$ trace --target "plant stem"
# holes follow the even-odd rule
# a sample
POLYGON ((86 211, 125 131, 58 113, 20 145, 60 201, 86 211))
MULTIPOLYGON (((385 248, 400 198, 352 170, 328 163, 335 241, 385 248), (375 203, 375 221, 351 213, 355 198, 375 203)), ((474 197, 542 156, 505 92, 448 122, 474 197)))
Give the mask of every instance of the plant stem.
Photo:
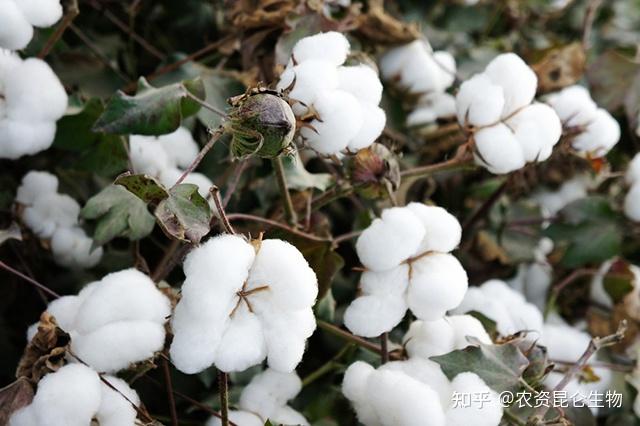
POLYGON ((388 333, 386 332, 380 336, 381 346, 380 345, 381 353, 381 363, 384 364, 388 362, 389 361, 388 342, 388 333))
POLYGON ((265 224, 285 230, 293 234, 313 241, 324 242, 332 242, 332 240, 328 238, 319 237, 315 235, 304 232, 274 220, 269 219, 249 214, 239 213, 232 213, 227 215, 228 221, 243 220, 256 222, 265 224))
MULTIPOLYGON (((334 325, 322 320, 317 320, 318 327, 330 333, 347 341, 354 343, 363 348, 378 354, 381 355, 382 351, 381 347, 358 336, 356 336, 334 325)), ((398 360, 403 358, 396 353, 390 353, 390 358, 398 360)))
POLYGON ((185 88, 185 93, 187 97, 197 103, 201 106, 213 112, 223 118, 227 118, 228 116, 225 112, 220 110, 214 106, 199 98, 191 93, 187 90, 185 88))
POLYGON ((500 198, 505 191, 510 181, 510 174, 504 181, 491 195, 462 225, 462 231, 463 235, 470 231, 476 223, 484 217, 490 210, 493 206, 500 198))
POLYGON ((200 151, 196 157, 189 166, 183 173, 172 187, 171 189, 175 188, 178 185, 192 172, 194 171, 203 159, 208 152, 220 138, 224 132, 223 128, 218 128, 212 134, 211 138, 207 143, 200 151))
POLYGON ((221 411, 221 420, 222 426, 229 426, 228 409, 228 378, 227 373, 220 370, 218 374, 219 384, 219 392, 221 411))
POLYGON ((285 214, 290 225, 295 227, 297 223, 297 216, 293 204, 286 180, 282 158, 278 156, 272 160, 272 164, 274 169, 283 201, 284 206, 285 214))
POLYGON ((9 272, 19 277, 33 285, 53 298, 57 298, 62 297, 58 293, 41 284, 32 278, 13 268, 1 261, 0 262, 0 268, 4 269, 9 272))
POLYGON ((232 226, 225 212, 222 201, 220 196, 220 192, 218 187, 214 185, 210 188, 210 192, 213 198, 215 204, 218 211, 219 217, 227 233, 235 235, 235 231, 232 226))
POLYGON ((316 380, 320 378, 334 369, 340 366, 338 360, 344 356, 351 349, 356 346, 352 344, 346 344, 337 354, 324 364, 304 378, 302 381, 302 385, 303 387, 307 386, 316 380))
POLYGON ((325 192, 321 195, 312 200, 311 206, 312 206, 311 210, 315 211, 335 200, 350 195, 354 192, 355 188, 350 185, 344 185, 340 186, 336 185, 330 190, 325 192))
POLYGON ((50 52, 63 35, 64 33, 74 20, 80 13, 78 5, 78 0, 71 0, 69 4, 62 20, 54 32, 49 38, 44 46, 38 55, 38 58, 41 59, 45 58, 50 52))
POLYGON ((418 178, 432 175, 433 174, 444 171, 460 169, 470 166, 473 162, 473 158, 470 154, 466 152, 460 155, 456 154, 453 158, 439 163, 416 167, 411 169, 405 170, 401 172, 401 178, 408 178, 413 177, 418 178))
POLYGON ((179 424, 174 396, 173 392, 173 388, 170 370, 168 359, 164 357, 162 359, 164 377, 165 379, 165 384, 167 392, 167 396, 169 404, 172 426, 178 426, 179 424))

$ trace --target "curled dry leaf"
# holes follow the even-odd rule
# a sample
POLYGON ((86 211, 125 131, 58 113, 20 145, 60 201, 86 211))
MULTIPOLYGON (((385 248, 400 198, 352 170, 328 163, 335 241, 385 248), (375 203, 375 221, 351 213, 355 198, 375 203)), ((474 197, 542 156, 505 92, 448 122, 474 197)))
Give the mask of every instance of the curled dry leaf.
POLYGON ((25 377, 20 377, 14 382, 1 389, 0 390, 0 425, 6 425, 14 412, 31 403, 34 393, 33 387, 29 380, 25 377))
POLYGON ((388 44, 400 44, 407 43, 422 37, 417 25, 400 21, 388 14, 384 9, 382 0, 377 0, 373 1, 369 1, 369 8, 366 13, 360 15, 356 22, 358 32, 368 39, 377 43, 388 44))
POLYGON ((43 312, 40 318, 37 332, 26 347, 23 355, 19 362, 16 372, 16 377, 20 378, 24 377, 36 383, 46 374, 56 371, 65 364, 65 358, 70 340, 69 334, 62 330, 58 325, 54 317, 47 312, 43 312))
POLYGON ((576 83, 582 76, 585 70, 586 56, 582 45, 578 41, 570 44, 553 48, 545 52, 544 56, 536 63, 531 65, 538 78, 538 91, 542 93, 558 90, 576 83))

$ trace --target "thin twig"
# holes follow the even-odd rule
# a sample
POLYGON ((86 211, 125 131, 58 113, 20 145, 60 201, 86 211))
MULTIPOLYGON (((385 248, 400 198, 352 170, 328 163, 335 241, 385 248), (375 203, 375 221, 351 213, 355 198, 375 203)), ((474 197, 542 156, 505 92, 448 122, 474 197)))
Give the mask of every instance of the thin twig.
POLYGON ((383 365, 389 361, 388 342, 388 333, 386 332, 380 336, 381 362, 383 365))
POLYGON ((336 246, 344 242, 358 237, 363 231, 361 230, 358 230, 340 235, 334 238, 333 241, 334 246, 336 246))
POLYGON ((324 364, 317 369, 312 372, 308 375, 302 380, 302 386, 305 387, 322 377, 333 370, 337 368, 341 365, 338 361, 353 348, 357 347, 352 344, 346 344, 337 354, 324 364))
MULTIPOLYGON (((380 346, 366 340, 334 325, 322 320, 317 320, 318 327, 330 333, 347 341, 354 343, 363 348, 380 355, 382 354, 382 349, 380 346)), ((395 352, 392 352, 388 354, 390 359, 399 360, 403 358, 395 352)))
POLYGON ((425 177, 439 172, 464 168, 465 168, 473 164, 473 156, 468 152, 464 146, 462 146, 463 150, 458 152, 453 158, 439 163, 417 167, 402 171, 401 174, 401 178, 416 177, 425 177))
POLYGON ((210 139, 204 147, 200 151, 196 157, 188 167, 182 174, 178 179, 171 189, 175 188, 178 185, 192 172, 194 171, 209 151, 219 139, 224 132, 223 128, 219 128, 213 132, 210 139))
POLYGON ((164 356, 162 359, 163 371, 167 393, 167 396, 169 404, 172 426, 178 426, 179 424, 176 407, 173 391, 173 386, 172 382, 170 369, 169 362, 164 356))
POLYGON ((9 272, 19 277, 28 282, 52 297, 58 298, 62 296, 42 284, 41 284, 34 279, 13 268, 1 261, 0 262, 0 268, 4 269, 9 272))
POLYGON ((210 193, 213 199, 218 212, 218 216, 222 223, 227 233, 235 235, 235 231, 232 226, 225 212, 225 210, 220 197, 220 192, 218 187, 214 185, 210 189, 210 193))
POLYGON ((210 104, 194 95, 187 90, 186 92, 186 96, 203 107, 213 112, 223 118, 227 118, 228 116, 225 112, 210 104))
POLYGON ((476 223, 484 217, 490 210, 493 206, 500 198, 505 191, 509 183, 511 175, 504 180, 504 181, 491 195, 462 225, 462 231, 463 235, 470 231, 476 223))
POLYGON ((229 426, 228 407, 228 380, 227 373, 220 370, 218 374, 219 384, 219 392, 221 411, 221 420, 222 426, 229 426))
POLYGON ((226 189, 222 204, 223 207, 226 208, 234 193, 240 181, 240 179, 246 168, 249 163, 249 158, 245 158, 239 162, 234 171, 233 176, 226 189))
POLYGON ((71 0, 69 5, 62 20, 52 35, 51 35, 42 49, 38 54, 38 58, 43 59, 48 55, 55 45, 61 38, 66 30, 80 13, 77 0, 71 0))
POLYGON ((304 232, 277 221, 253 215, 241 213, 231 213, 227 215, 227 219, 232 222, 238 220, 243 220, 256 222, 265 224, 281 229, 285 230, 297 236, 314 241, 323 242, 332 242, 332 240, 328 238, 319 237, 315 235, 304 232))
POLYGON ((584 19, 583 23, 582 46, 585 51, 589 50, 591 46, 591 34, 592 30, 597 14, 597 12, 603 1, 601 0, 591 0, 588 5, 586 10, 584 19))
POLYGON ((295 226, 297 223, 297 215, 295 210, 293 204, 287 183, 282 158, 279 156, 272 160, 272 164, 274 169, 281 194, 286 217, 290 225, 295 226))

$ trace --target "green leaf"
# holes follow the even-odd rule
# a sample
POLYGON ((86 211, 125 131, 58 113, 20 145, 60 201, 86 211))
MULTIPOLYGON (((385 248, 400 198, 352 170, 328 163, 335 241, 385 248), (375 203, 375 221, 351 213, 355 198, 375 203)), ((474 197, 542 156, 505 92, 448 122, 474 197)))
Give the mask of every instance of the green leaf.
POLYGON ((92 127, 94 131, 115 134, 159 135, 173 132, 181 125, 182 119, 196 113, 199 109, 200 105, 188 97, 189 93, 202 100, 205 94, 203 82, 199 79, 188 80, 159 88, 153 87, 142 77, 139 81, 138 92, 134 97, 119 91, 111 98, 105 110, 92 127))
POLYGON ((114 183, 117 185, 122 185, 129 191, 146 203, 156 203, 167 198, 169 195, 168 191, 154 177, 147 175, 125 173, 119 176, 118 176, 114 183))
POLYGON ((298 152, 297 152, 292 156, 283 156, 283 162, 285 175, 289 188, 297 190, 305 190, 311 188, 315 188, 321 191, 325 191, 328 187, 334 183, 332 175, 326 173, 314 174, 311 173, 306 170, 298 152))
POLYGON ((485 381, 487 385, 497 392, 509 391, 514 392, 518 390, 522 374, 530 363, 517 346, 510 343, 500 345, 486 344, 475 341, 472 343, 479 346, 470 346, 461 350, 456 350, 444 355, 431 357, 429 358, 439 364, 445 375, 451 380, 462 372, 474 372, 485 381))
POLYGON ((603 279, 603 286, 605 290, 610 297, 614 304, 621 302, 625 297, 627 295, 633 291, 636 284, 635 281, 635 275, 631 269, 629 263, 623 260, 619 259, 614 261, 609 269, 606 273, 603 279))
POLYGON ((138 240, 148 235, 152 232, 156 219, 148 212, 146 204, 140 199, 123 187, 118 185, 110 185, 88 200, 81 212, 81 216, 87 219, 97 219, 98 221, 93 237, 95 245, 102 245, 117 237, 126 237, 132 240, 138 240))
POLYGON ((212 215, 208 202, 199 194, 197 185, 191 184, 181 184, 169 190, 168 197, 160 202, 155 211, 155 215, 160 225, 167 235, 192 244, 197 244, 201 239, 205 235, 209 232, 212 215))

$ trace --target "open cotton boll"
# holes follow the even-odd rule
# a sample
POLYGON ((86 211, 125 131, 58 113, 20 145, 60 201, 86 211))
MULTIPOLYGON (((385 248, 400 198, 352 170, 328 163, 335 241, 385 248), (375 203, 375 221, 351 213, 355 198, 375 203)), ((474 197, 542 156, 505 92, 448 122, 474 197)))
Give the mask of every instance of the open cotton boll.
POLYGON ((640 183, 635 183, 628 192, 625 197, 624 204, 624 212, 627 217, 633 221, 640 222, 640 183))
POLYGON ((453 96, 444 92, 434 92, 423 95, 420 99, 418 104, 414 110, 407 115, 407 126, 417 126, 430 123, 439 119, 452 117, 456 116, 456 102, 453 96))
POLYGON ((293 48, 292 55, 296 63, 300 64, 312 60, 318 60, 325 61, 334 66, 342 65, 346 59, 350 49, 350 44, 344 35, 338 32, 331 31, 329 32, 320 33, 300 39, 293 48))
POLYGON ((382 109, 376 105, 360 102, 363 118, 362 126, 358 132, 348 143, 347 148, 349 151, 354 152, 369 146, 382 134, 386 123, 386 115, 383 109, 382 109))
POLYGON ((130 159, 135 173, 146 174, 157 177, 164 171, 173 166, 168 154, 163 145, 159 143, 156 137, 136 135, 131 135, 129 139, 129 151, 130 159))
POLYGON ((407 61, 402 70, 399 84, 404 87, 412 93, 418 94, 439 91, 444 91, 447 87, 447 83, 451 81, 450 77, 450 73, 443 69, 441 65, 436 62, 432 53, 423 52, 415 56, 411 61, 407 61))
POLYGON ((476 151, 475 155, 476 163, 483 165, 491 172, 495 174, 504 174, 522 168, 526 162, 520 144, 511 130, 504 124, 501 123, 496 125, 482 129, 475 133, 474 136, 476 151))
POLYGON ((454 349, 463 349, 471 344, 467 338, 472 338, 476 339, 482 343, 491 344, 492 342, 490 337, 479 320, 470 315, 452 315, 444 317, 446 318, 452 327, 454 334, 454 349))
POLYGON ((54 258, 59 265, 74 268, 91 268, 97 264, 101 260, 103 253, 102 247, 93 248, 93 240, 87 236, 83 229, 76 226, 67 228, 65 227, 60 227, 54 232, 51 242, 51 248, 54 258))
POLYGON ((425 230, 425 235, 418 249, 421 252, 433 251, 444 252, 449 252, 455 249, 460 242, 462 231, 461 226, 457 219, 443 208, 436 206, 428 206, 422 203, 412 202, 405 207, 419 218, 425 230))
POLYGON ((14 0, 0 0, 0 26, 0 48, 4 48, 12 50, 16 50, 24 48, 33 37, 33 28, 24 15, 23 11, 19 7, 14 0))
POLYGON ((380 59, 379 65, 382 76, 387 80, 398 79, 405 66, 405 64, 411 61, 416 57, 431 53, 431 48, 426 40, 416 40, 411 43, 388 50, 380 59))
POLYGON ((546 160, 551 155, 553 147, 559 140, 562 133, 562 126, 560 120, 554 110, 547 105, 539 103, 534 103, 522 109, 506 121, 507 126, 514 132, 516 138, 520 144, 526 162, 541 161, 546 160))
POLYGON ((640 153, 636 154, 629 164, 625 176, 625 178, 628 184, 632 185, 635 183, 640 182, 640 153))
POLYGON ((187 168, 197 156, 199 151, 198 145, 189 130, 183 127, 179 127, 177 130, 171 133, 159 136, 155 138, 157 143, 159 143, 163 149, 172 160, 175 165, 181 168, 187 168))
POLYGON ((91 369, 81 364, 69 364, 52 373, 48 374, 42 378, 38 384, 38 388, 31 404, 14 413, 9 422, 9 426, 88 426, 101 405, 101 382, 97 373, 91 369))
POLYGON ((446 51, 435 51, 432 56, 434 60, 438 65, 441 69, 442 72, 439 73, 441 90, 446 89, 454 83, 456 74, 456 63, 455 59, 452 54, 446 51))
POLYGON ((502 87, 504 98, 504 106, 502 112, 502 117, 506 117, 523 107, 531 103, 535 96, 537 88, 537 77, 534 71, 517 55, 513 53, 506 53, 499 55, 488 64, 484 72, 489 79, 496 85, 502 87))
POLYGON ((338 88, 350 93, 362 102, 378 105, 381 100, 383 87, 375 70, 367 65, 361 64, 353 66, 343 66, 338 68, 338 88))
POLYGON ((589 178, 584 176, 579 175, 565 182, 555 191, 542 190, 534 194, 533 199, 539 203, 544 217, 550 217, 555 216, 558 212, 571 203, 575 201, 586 197, 589 186, 589 178))
POLYGON ((383 364, 378 370, 400 371, 415 379, 430 386, 438 394, 442 407, 446 407, 451 397, 451 386, 449 381, 438 364, 431 360, 416 357, 401 361, 395 361, 383 364))
POLYGON ((606 155, 612 147, 616 145, 620 138, 621 131, 618 122, 613 118, 609 112, 603 109, 599 108, 586 124, 586 130, 576 136, 572 143, 572 147, 581 153, 597 157, 601 157, 606 155))
POLYGON ((422 357, 427 359, 432 356, 442 355, 452 351, 455 345, 455 340, 454 331, 450 324, 445 317, 432 321, 423 321, 419 320, 412 322, 408 330, 403 339, 404 345, 410 357, 422 357))
POLYGON ((58 180, 56 176, 47 172, 37 171, 30 171, 24 176, 20 185, 17 190, 16 201, 27 206, 32 206, 36 200, 49 193, 54 193, 58 191, 58 180))
POLYGON ((312 128, 304 127, 299 131, 310 147, 321 154, 334 154, 346 148, 349 143, 359 132, 364 122, 363 110, 359 101, 351 94, 342 90, 331 90, 320 93, 313 104, 319 118, 312 120, 310 124, 312 128))
POLYGON ((555 324, 545 323, 539 343, 547 348, 547 353, 550 359, 571 363, 576 362, 587 348, 592 337, 587 333, 565 324, 555 324))
POLYGON ((574 85, 565 88, 560 91, 547 96, 546 101, 556 112, 564 125, 570 127, 584 124, 590 120, 595 114, 598 107, 591 97, 588 90, 584 87, 578 85, 574 85))
POLYGON ((503 410, 499 395, 486 385, 484 381, 474 373, 466 372, 457 375, 451 383, 452 391, 462 394, 468 394, 472 395, 468 404, 462 404, 456 407, 451 403, 446 413, 446 422, 447 426, 466 426, 471 424, 481 426, 495 426, 500 424, 503 414, 503 410), (485 394, 489 398, 482 398, 485 394))
POLYGON ((317 60, 309 60, 285 70, 282 74, 276 87, 279 91, 286 89, 293 85, 289 94, 289 98, 297 102, 292 105, 293 112, 297 115, 303 115, 308 111, 308 107, 315 103, 320 95, 337 88, 339 83, 338 70, 335 65, 325 61, 317 60))
POLYGON ((278 240, 263 240, 252 245, 239 236, 222 235, 208 241, 190 253, 184 264, 186 279, 182 289, 182 297, 175 310, 172 320, 174 338, 170 350, 171 357, 177 368, 186 373, 196 373, 214 364, 224 371, 240 371, 257 364, 267 357, 269 366, 279 371, 291 372, 302 358, 306 340, 315 328, 315 319, 311 308, 317 295, 317 278, 299 251, 288 243, 278 240))
POLYGON ((133 426, 136 420, 137 414, 136 410, 132 404, 139 406, 140 402, 138 394, 123 380, 113 376, 105 376, 104 379, 117 390, 115 390, 103 382, 101 382, 101 404, 95 416, 101 426, 133 426))
POLYGON ((462 125, 485 126, 498 122, 500 120, 505 103, 504 91, 502 87, 496 84, 485 74, 478 74, 462 83, 456 97, 456 105, 458 122, 462 125))
POLYGON ((60 0, 20 0, 16 2, 26 18, 33 26, 40 27, 49 27, 54 25, 62 17, 63 11, 60 0))
POLYGON ((362 232, 356 243, 356 249, 359 259, 366 268, 373 271, 381 271, 391 269, 416 253, 425 235, 425 230, 420 219, 411 211, 404 208, 395 207, 386 209, 382 212, 381 217, 376 219, 362 232))
MULTIPOLYGON (((9 68, 0 71, 0 97, 4 98, 3 113, 0 117, 0 158, 16 159, 24 155, 34 154, 48 148, 54 140, 56 127, 55 122, 64 115, 68 99, 64 88, 47 63, 37 58, 23 60, 17 59, 4 60, 0 61, 0 66, 9 68)), ((6 56, 6 53, 0 52, 0 56, 6 56)))
POLYGON ((65 194, 53 193, 47 193, 36 199, 32 206, 27 207, 23 213, 22 218, 26 225, 40 238, 51 238, 58 228, 70 228, 77 224, 80 208, 79 204, 72 198, 65 194))
POLYGON ((430 321, 435 320, 445 315, 446 311, 455 308, 462 301, 468 286, 468 278, 466 272, 458 260, 453 255, 442 253, 434 253, 425 256, 412 263, 412 268, 410 282, 407 293, 408 306, 419 319, 430 321))

